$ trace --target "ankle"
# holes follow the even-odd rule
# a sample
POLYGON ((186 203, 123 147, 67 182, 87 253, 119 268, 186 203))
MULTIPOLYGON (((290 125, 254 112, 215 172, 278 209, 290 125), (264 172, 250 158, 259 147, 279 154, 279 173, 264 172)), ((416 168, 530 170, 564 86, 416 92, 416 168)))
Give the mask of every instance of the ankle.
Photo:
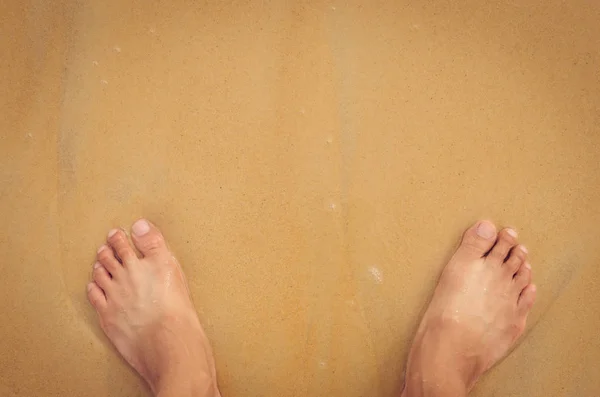
POLYGON ((401 397, 459 397, 466 396, 476 379, 473 363, 466 357, 458 356, 453 346, 448 343, 447 334, 435 329, 420 329, 414 341, 408 360, 405 378, 405 386, 401 397))
POLYGON ((211 374, 195 372, 193 374, 189 373, 186 374, 173 372, 169 375, 162 378, 156 388, 152 388, 153 392, 156 397, 220 397, 220 393, 217 386, 217 381, 211 374))
POLYGON ((464 383, 457 378, 444 376, 437 377, 438 373, 431 375, 433 373, 426 374, 419 372, 406 373, 404 388, 400 397, 467 397, 468 390, 464 383))
POLYGON ((140 373, 148 383, 155 395, 168 396, 175 395, 214 396, 198 390, 210 389, 212 383, 216 387, 216 381, 214 363, 210 346, 202 328, 196 318, 178 317, 158 324, 147 332, 147 336, 139 339, 145 341, 143 349, 146 353, 145 361, 146 367, 140 373), (174 390, 178 391, 176 395, 170 392, 174 390), (191 394, 187 393, 195 391, 191 394))
POLYGON ((201 342, 193 346, 186 346, 186 350, 173 349, 170 356, 164 360, 164 364, 155 377, 148 382, 155 395, 161 397, 211 397, 220 396, 217 386, 216 371, 212 359, 212 351, 203 343, 201 342))

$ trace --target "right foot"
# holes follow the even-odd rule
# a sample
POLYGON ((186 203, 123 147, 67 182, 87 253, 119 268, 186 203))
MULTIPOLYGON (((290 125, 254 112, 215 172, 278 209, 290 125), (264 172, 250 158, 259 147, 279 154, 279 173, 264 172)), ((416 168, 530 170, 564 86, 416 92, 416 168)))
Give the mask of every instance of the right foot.
POLYGON ((497 233, 494 225, 487 221, 481 221, 466 231, 459 247, 445 268, 437 286, 434 295, 418 329, 408 359, 403 397, 441 396, 465 396, 479 378, 484 373, 509 352, 525 329, 527 316, 535 300, 536 288, 531 282, 531 268, 527 260, 527 249, 517 244, 516 231, 505 229, 497 233))
POLYGON ((88 284, 88 297, 98 314, 101 327, 122 356, 147 382, 156 396, 167 397, 213 397, 220 396, 217 386, 214 362, 210 346, 189 296, 186 280, 178 262, 169 250, 160 231, 148 221, 141 219, 132 226, 132 239, 141 256, 139 257, 123 231, 115 229, 108 233, 107 244, 98 249, 97 260, 93 272, 93 282, 88 284))

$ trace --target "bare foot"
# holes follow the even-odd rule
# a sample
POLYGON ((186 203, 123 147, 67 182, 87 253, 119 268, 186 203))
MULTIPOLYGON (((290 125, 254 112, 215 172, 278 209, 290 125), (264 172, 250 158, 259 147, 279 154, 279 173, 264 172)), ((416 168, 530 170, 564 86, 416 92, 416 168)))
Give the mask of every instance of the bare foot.
POLYGON ((160 230, 142 218, 132 225, 132 239, 141 257, 137 254, 123 231, 115 229, 109 232, 106 244, 99 248, 93 272, 93 282, 88 284, 88 297, 98 314, 102 329, 123 357, 147 382, 156 396, 178 396, 211 397, 220 396, 217 386, 215 367, 210 346, 191 301, 185 277, 177 261, 167 247, 160 230))
POLYGON ((506 355, 524 331, 527 316, 535 300, 536 288, 531 282, 531 268, 527 261, 527 250, 517 243, 517 233, 510 229, 505 229, 497 233, 494 225, 487 221, 481 221, 466 231, 459 247, 445 268, 437 286, 434 295, 418 329, 409 355, 403 397, 436 396, 466 396, 480 376, 506 355))

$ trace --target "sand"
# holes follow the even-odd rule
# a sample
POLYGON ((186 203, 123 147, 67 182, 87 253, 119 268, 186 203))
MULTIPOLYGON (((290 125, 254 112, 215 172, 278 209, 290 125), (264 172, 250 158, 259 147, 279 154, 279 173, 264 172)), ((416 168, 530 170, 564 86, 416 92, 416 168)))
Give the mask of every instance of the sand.
POLYGON ((443 267, 467 225, 482 217, 517 229, 530 252, 539 297, 521 344, 478 385, 472 396, 600 396, 600 265, 600 164, 600 4, 587 1, 458 2, 334 1, 63 1, 49 2, 8 0, 0 13, 0 133, 0 208, 4 225, 0 233, 0 297, 3 304, 0 328, 0 396, 147 396, 141 381, 117 355, 103 335, 84 294, 96 250, 111 227, 128 227, 141 215, 154 221, 164 232, 188 276, 192 294, 215 351, 223 396, 392 396, 399 390, 411 337, 443 267))

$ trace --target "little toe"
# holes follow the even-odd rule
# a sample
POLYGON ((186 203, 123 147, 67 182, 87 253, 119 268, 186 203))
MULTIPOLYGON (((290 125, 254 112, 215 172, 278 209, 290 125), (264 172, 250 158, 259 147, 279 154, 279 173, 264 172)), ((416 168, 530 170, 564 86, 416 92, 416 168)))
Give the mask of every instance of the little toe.
POLYGON ((99 263, 103 265, 106 270, 114 277, 124 269, 121 264, 116 258, 112 249, 105 244, 98 249, 97 254, 97 259, 99 263))
POLYGON ((145 219, 140 219, 132 225, 132 238, 136 247, 145 257, 154 256, 168 255, 169 251, 167 247, 163 236, 159 230, 155 226, 145 219))
POLYGON ((526 317, 531 309, 535 301, 536 297, 536 293, 537 287, 533 284, 529 284, 521 293, 517 304, 519 315, 526 317))
POLYGON ((105 295, 110 288, 112 280, 110 275, 104 267, 103 265, 98 262, 94 266, 92 274, 93 281, 104 291, 105 295))
POLYGON ((119 229, 113 229, 108 233, 107 240, 108 243, 113 249, 122 262, 124 264, 128 264, 137 259, 137 256, 127 237, 123 231, 119 229))
POLYGON ((519 268, 517 272, 514 276, 514 280, 513 280, 516 290, 520 292, 522 290, 531 282, 531 268, 528 262, 524 262, 519 268))
POLYGON ((502 266, 507 269, 507 273, 512 277, 516 273, 520 267, 527 259, 527 250, 523 245, 519 245, 514 247, 510 252, 508 257, 502 266))
POLYGON ((88 299, 93 306, 97 311, 102 311, 106 308, 107 304, 106 296, 104 294, 103 290, 94 282, 90 282, 87 286, 87 293, 88 299))
POLYGON ((502 229, 498 234, 498 238, 494 246, 489 253, 487 257, 488 260, 499 265, 503 263, 507 257, 510 251, 517 243, 517 233, 512 229, 502 229))
POLYGON ((483 257, 495 243, 497 234, 495 225, 489 221, 484 220, 477 223, 465 231, 460 245, 456 252, 457 255, 463 256, 463 255, 469 259, 478 259, 483 257))

